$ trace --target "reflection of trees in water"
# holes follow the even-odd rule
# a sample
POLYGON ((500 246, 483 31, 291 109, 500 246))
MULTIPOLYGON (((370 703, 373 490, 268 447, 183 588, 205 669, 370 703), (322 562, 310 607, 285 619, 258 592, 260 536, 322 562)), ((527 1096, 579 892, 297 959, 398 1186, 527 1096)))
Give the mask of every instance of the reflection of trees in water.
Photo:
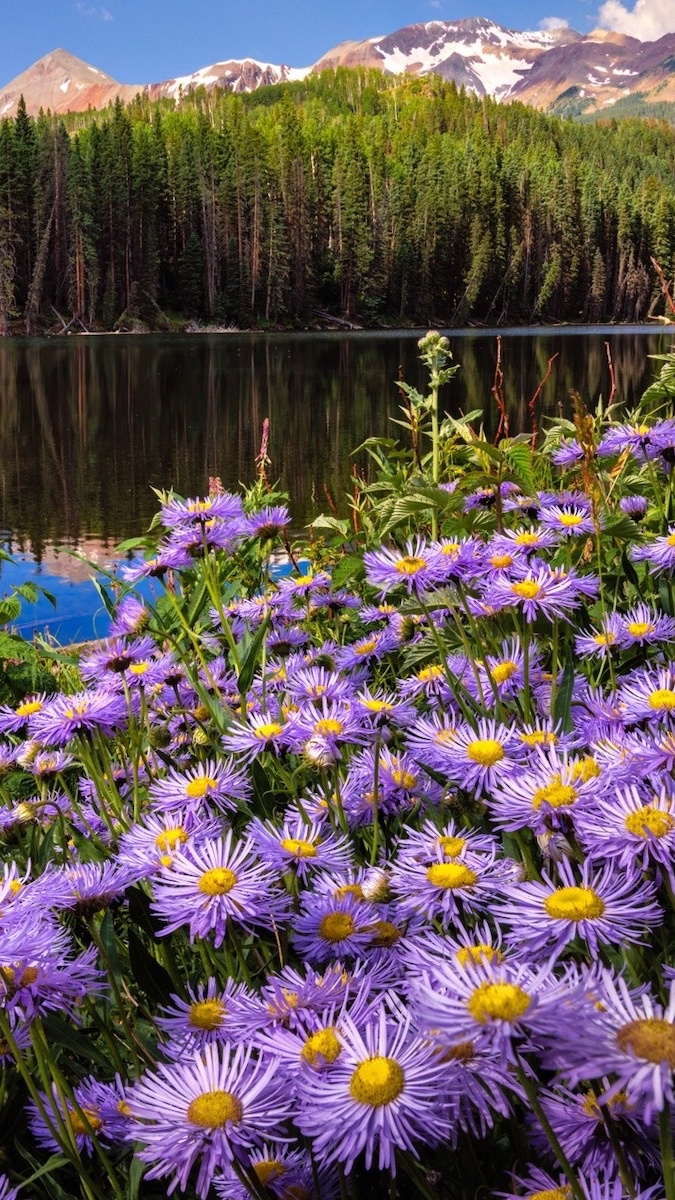
MULTIPOLYGON (((293 495, 296 524, 301 525, 326 506, 324 484, 339 501, 349 488, 353 448, 371 434, 398 435, 389 418, 399 416, 396 383, 400 365, 407 381, 424 389, 415 336, 231 335, 158 338, 85 338, 60 341, 4 341, 0 346, 0 499, 3 529, 15 533, 39 558, 45 542, 72 540, 89 533, 112 541, 146 529, 157 505, 150 486, 194 494, 204 492, 210 475, 219 474, 229 488, 253 479, 263 419, 270 416, 271 479, 279 479, 293 495)), ((534 336, 502 336, 504 390, 513 430, 527 427, 527 405, 553 354, 558 353, 553 375, 542 395, 542 414, 569 410, 569 393, 576 388, 591 407, 610 390, 604 335, 565 336, 550 330, 534 336)), ((497 347, 494 337, 452 335, 451 344, 461 369, 443 397, 449 412, 484 407, 487 432, 496 428, 492 388, 497 347)), ((620 400, 630 407, 659 368, 645 356, 668 349, 671 340, 662 334, 615 334, 609 335, 620 400)))

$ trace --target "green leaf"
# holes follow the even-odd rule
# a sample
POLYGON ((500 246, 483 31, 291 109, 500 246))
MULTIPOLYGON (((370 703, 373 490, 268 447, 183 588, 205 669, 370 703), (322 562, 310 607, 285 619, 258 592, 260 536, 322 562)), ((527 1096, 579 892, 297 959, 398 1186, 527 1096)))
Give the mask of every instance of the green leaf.
POLYGON ((106 1072, 110 1071, 110 1063, 108 1055, 100 1050, 93 1040, 95 1033, 82 1028, 77 1028, 56 1014, 51 1014, 43 1018, 43 1024, 51 1045, 59 1047, 68 1052, 69 1060, 76 1063, 79 1061, 93 1063, 106 1072))
POLYGON ((309 524, 307 527, 319 530, 327 530, 338 533, 345 538, 350 537, 350 529, 348 521, 335 518, 335 517, 322 514, 309 524))
POLYGON ((358 555, 345 555, 331 572, 332 585, 336 588, 344 587, 347 582, 361 580, 365 579, 365 570, 362 558, 358 555))
POLYGON ((16 586, 14 588, 15 593, 30 603, 36 603, 38 599, 38 589, 35 584, 30 581, 24 583, 16 586))
POLYGON ((166 970, 150 953, 143 942, 134 929, 130 927, 128 941, 129 957, 132 974, 138 985, 150 999, 163 1004, 167 1002, 174 989, 170 976, 166 970))
POLYGON ((92 577, 91 581, 99 596, 105 608, 108 615, 111 619, 114 617, 115 605, 113 600, 109 592, 100 582, 96 577, 92 577))
POLYGON ((513 471, 517 472, 528 493, 536 491, 536 482, 534 476, 531 447, 522 443, 509 446, 505 451, 506 458, 513 471))
POLYGON ((4 631, 0 631, 0 659, 14 659, 19 661, 26 662, 34 660, 36 656, 36 652, 34 646, 18 635, 14 635, 4 631))
POLYGON ((31 1175, 26 1179, 22 1181, 22 1188, 26 1187, 42 1177, 49 1174, 53 1171, 68 1165, 69 1161, 64 1155, 57 1153, 50 1156, 48 1160, 31 1175))
POLYGON ((6 624, 18 618, 21 612, 22 607, 20 599, 14 595, 10 595, 0 601, 0 624, 6 624))
POLYGON ((565 663, 562 682, 556 696, 553 716, 555 723, 559 723, 565 732, 570 731, 573 727, 571 712, 572 699, 575 676, 575 658, 571 649, 565 663))
POLYGON ((238 688, 242 696, 248 692, 256 670, 261 658, 261 652, 270 624, 270 617, 268 613, 258 628, 243 654, 240 668, 238 674, 238 688))

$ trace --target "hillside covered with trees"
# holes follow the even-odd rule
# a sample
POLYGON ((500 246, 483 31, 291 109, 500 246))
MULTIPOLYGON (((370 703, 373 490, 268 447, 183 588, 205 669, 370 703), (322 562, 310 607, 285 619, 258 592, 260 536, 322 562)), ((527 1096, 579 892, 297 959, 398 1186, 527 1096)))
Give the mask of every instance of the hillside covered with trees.
POLYGON ((438 78, 388 78, 374 71, 339 70, 247 95, 197 92, 175 105, 144 100, 75 118, 29 117, 21 105, 15 119, 0 120, 0 331, 36 332, 48 326, 94 329, 143 321, 153 328, 168 326, 167 318, 248 325, 319 323, 327 314, 364 323, 510 324, 565 321, 638 321, 664 309, 650 260, 656 258, 668 277, 675 268, 675 130, 666 122, 625 119, 586 125, 466 95, 438 78))

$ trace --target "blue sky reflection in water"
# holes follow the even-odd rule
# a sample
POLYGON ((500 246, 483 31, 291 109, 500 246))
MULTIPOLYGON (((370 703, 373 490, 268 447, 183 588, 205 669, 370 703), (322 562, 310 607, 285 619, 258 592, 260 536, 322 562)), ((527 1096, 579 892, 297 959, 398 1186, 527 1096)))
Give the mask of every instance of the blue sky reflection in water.
MULTIPOLYGON (((57 547, 80 548, 86 557, 105 565, 120 540, 142 534, 158 508, 153 488, 172 488, 184 495, 204 495, 210 475, 219 475, 228 489, 253 480, 263 418, 270 416, 270 479, 279 480, 292 496, 294 525, 298 531, 328 506, 326 491, 341 505, 350 486, 351 451, 370 435, 398 435, 390 420, 399 415, 396 382, 400 368, 406 381, 425 391, 426 381, 417 358, 418 333, 298 334, 46 339, 2 339, 0 353, 0 526, 4 548, 17 554, 17 567, 0 563, 0 593, 31 576, 59 597, 56 615, 47 602, 25 607, 21 625, 25 633, 44 622, 62 643, 105 633, 108 622, 84 564, 57 547)), ((578 388, 591 408, 610 391, 606 344, 610 346, 620 398, 629 410, 659 369, 647 356, 670 350, 673 336, 659 330, 616 328, 501 330, 506 399, 513 431, 526 426, 528 402, 554 354, 558 356, 543 395, 542 412, 552 414, 568 407, 570 390, 578 388)), ((460 370, 443 397, 450 413, 484 408, 487 435, 494 436, 497 417, 490 403, 496 358, 496 331, 474 330, 451 333, 451 346, 460 370)))

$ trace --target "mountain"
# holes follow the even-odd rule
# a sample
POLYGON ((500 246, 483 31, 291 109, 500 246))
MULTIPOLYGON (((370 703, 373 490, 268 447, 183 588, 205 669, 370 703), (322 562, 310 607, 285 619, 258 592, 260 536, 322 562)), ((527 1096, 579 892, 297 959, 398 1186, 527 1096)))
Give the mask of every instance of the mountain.
POLYGON ((610 111, 613 106, 633 96, 642 103, 675 102, 675 32, 651 43, 597 29, 585 37, 566 27, 549 31, 513 31, 482 17, 405 26, 394 33, 359 41, 348 41, 336 46, 310 67, 298 68, 259 62, 253 59, 220 61, 187 75, 157 83, 125 85, 63 50, 52 51, 0 90, 0 117, 14 115, 19 97, 23 93, 28 111, 35 114, 42 108, 57 113, 103 108, 118 96, 126 102, 141 91, 152 99, 175 98, 198 87, 218 87, 237 92, 249 92, 265 85, 302 79, 311 72, 342 66, 370 66, 391 74, 438 75, 478 95, 489 94, 501 100, 519 100, 536 108, 573 115, 610 111))

